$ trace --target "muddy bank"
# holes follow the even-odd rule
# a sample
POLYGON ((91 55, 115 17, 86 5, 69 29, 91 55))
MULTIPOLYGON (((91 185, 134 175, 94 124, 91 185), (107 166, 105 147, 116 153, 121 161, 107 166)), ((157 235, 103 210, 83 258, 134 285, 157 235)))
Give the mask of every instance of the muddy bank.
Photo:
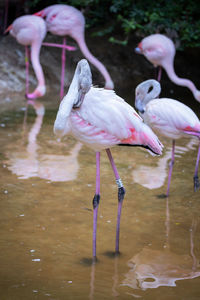
MULTIPOLYGON (((128 47, 124 47, 120 45, 115 45, 108 42, 107 38, 91 37, 91 32, 88 32, 86 38, 87 44, 90 50, 107 68, 114 82, 116 92, 132 104, 134 100, 134 89, 138 83, 144 80, 155 77, 155 72, 154 67, 142 56, 134 53, 134 50, 140 38, 134 37, 129 41, 128 47)), ((1 38, 0 55, 1 78, 0 79, 0 94, 1 110, 13 108, 20 103, 25 103, 25 74, 24 47, 18 44, 13 37, 8 35, 1 38)), ((47 89, 47 93, 41 100, 50 105, 51 99, 54 98, 59 100, 59 92, 61 65, 61 50, 56 48, 43 47, 41 51, 40 59, 45 75, 47 89)), ((178 76, 191 79, 200 89, 200 74, 198 62, 198 49, 187 49, 183 52, 178 51, 175 58, 175 69, 178 76)), ((162 84, 162 95, 178 99, 188 104, 194 109, 198 108, 198 104, 194 99, 190 91, 187 88, 174 86, 163 71, 162 84)), ((66 58, 65 92, 71 81, 76 64, 83 56, 78 47, 75 52, 67 52, 66 58)), ((100 86, 104 86, 104 79, 97 69, 91 65, 93 76, 93 83, 100 86)), ((31 68, 30 75, 30 91, 33 91, 36 84, 36 78, 31 68)), ((62 43, 62 39, 58 37, 48 34, 45 41, 62 43)), ((69 38, 67 41, 69 45, 77 46, 75 41, 69 38)))

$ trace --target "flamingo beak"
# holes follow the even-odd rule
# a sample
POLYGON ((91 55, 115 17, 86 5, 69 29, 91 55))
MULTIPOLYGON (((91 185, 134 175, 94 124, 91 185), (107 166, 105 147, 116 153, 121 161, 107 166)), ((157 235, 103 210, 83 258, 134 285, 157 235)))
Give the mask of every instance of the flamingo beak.
POLYGON ((43 17, 43 11, 40 11, 33 14, 34 15, 38 16, 43 17))
POLYGON ((139 46, 135 48, 135 52, 138 54, 142 54, 143 49, 142 48, 142 43, 141 42, 137 45, 139 46))
POLYGON ((142 101, 140 99, 136 98, 135 102, 135 106, 138 111, 142 114, 146 111, 145 110, 143 106, 142 101))
POLYGON ((13 27, 12 23, 4 32, 4 34, 8 33, 13 27))
POLYGON ((86 93, 81 90, 79 90, 78 94, 77 101, 74 103, 73 108, 75 108, 75 109, 80 107, 84 99, 86 93))

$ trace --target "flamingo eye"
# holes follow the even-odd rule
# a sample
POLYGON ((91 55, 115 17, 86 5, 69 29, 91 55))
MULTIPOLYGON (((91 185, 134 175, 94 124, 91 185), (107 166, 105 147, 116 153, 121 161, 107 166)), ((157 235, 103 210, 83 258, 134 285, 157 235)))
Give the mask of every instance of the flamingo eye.
POLYGON ((151 85, 148 89, 148 92, 146 93, 150 93, 153 89, 153 87, 151 85))
POLYGON ((58 15, 55 14, 51 16, 50 21, 53 21, 56 17, 58 15))

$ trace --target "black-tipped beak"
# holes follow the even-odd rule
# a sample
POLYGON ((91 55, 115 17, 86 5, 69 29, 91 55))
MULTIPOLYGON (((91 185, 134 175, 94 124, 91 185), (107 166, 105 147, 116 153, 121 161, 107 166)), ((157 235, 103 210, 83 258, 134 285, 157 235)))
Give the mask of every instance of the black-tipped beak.
POLYGON ((135 106, 139 113, 140 112, 142 115, 145 111, 145 108, 144 108, 141 100, 139 99, 138 98, 135 102, 135 106))
POLYGON ((79 90, 77 100, 74 104, 73 107, 75 109, 80 107, 84 99, 86 93, 81 90, 79 90))

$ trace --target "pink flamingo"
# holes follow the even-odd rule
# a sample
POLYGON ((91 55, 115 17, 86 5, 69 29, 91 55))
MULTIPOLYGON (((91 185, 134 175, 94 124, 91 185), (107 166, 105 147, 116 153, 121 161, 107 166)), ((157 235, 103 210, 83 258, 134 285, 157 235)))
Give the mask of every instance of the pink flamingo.
MULTIPOLYGON (((160 83, 155 80, 148 80, 143 82, 136 87, 135 96, 135 105, 144 120, 144 122, 164 136, 172 139, 172 155, 169 172, 168 179, 167 196, 169 195, 169 191, 172 171, 174 162, 175 144, 175 139, 185 136, 191 135, 196 136, 200 139, 200 122, 198 118, 194 112, 187 106, 180 102, 176 100, 167 98, 157 98, 161 91, 160 83)), ((194 186, 195 192, 200 186, 198 176, 198 169, 200 154, 200 143, 199 146, 195 170, 194 177, 194 186)))
MULTIPOLYGON (((153 34, 146 37, 141 41, 136 49, 135 48, 136 53, 142 54, 155 66, 159 66, 165 69, 166 72, 171 81, 180 86, 184 86, 190 89, 195 99, 200 102, 200 91, 196 87, 192 81, 187 79, 178 77, 174 70, 174 58, 176 50, 175 51, 175 46, 171 39, 170 39, 164 35, 160 34, 153 34)), ((161 68, 160 68, 158 77, 158 81, 160 81, 161 75, 161 68)))
POLYGON ((25 61, 26 63, 26 97, 29 99, 34 99, 40 97, 44 95, 46 91, 45 82, 43 71, 39 60, 40 50, 42 42, 45 37, 46 33, 46 25, 43 19, 37 16, 30 15, 26 15, 18 18, 7 28, 5 32, 11 31, 10 33, 20 44, 25 45, 26 51, 25 61), (29 55, 28 47, 26 47, 30 45, 31 47, 31 60, 34 71, 38 81, 38 85, 32 94, 28 92, 28 71, 29 63, 28 59, 29 55))
POLYGON ((67 94, 63 99, 60 105, 54 125, 54 132, 59 136, 70 134, 87 146, 93 149, 96 153, 96 192, 93 201, 93 257, 96 258, 96 239, 97 217, 98 208, 100 197, 100 151, 105 148, 112 167, 118 187, 118 211, 116 237, 116 244, 115 249, 117 254, 119 251, 119 239, 120 219, 123 199, 125 192, 122 182, 120 178, 109 148, 117 145, 140 146, 146 148, 151 152, 158 155, 162 153, 162 146, 157 137, 147 125, 142 120, 135 110, 121 98, 115 94, 114 90, 108 90, 100 88, 96 88, 92 86, 92 80, 91 71, 87 60, 83 59, 77 65, 73 79, 67 94))
MULTIPOLYGON (((79 45, 80 49, 87 60, 95 66, 101 73, 105 79, 105 88, 109 89, 113 89, 114 85, 112 80, 107 70, 103 64, 96 58, 92 55, 87 46, 85 40, 85 36, 84 32, 85 26, 85 20, 83 14, 77 9, 73 7, 68 5, 57 4, 49 6, 42 10, 34 14, 46 18, 47 30, 55 35, 64 36, 63 45, 66 45, 66 37, 67 35, 74 39, 77 43, 79 45)), ((62 58, 62 65, 61 88, 61 97, 63 96, 64 88, 64 80, 65 58, 65 49, 63 49, 62 58)))

